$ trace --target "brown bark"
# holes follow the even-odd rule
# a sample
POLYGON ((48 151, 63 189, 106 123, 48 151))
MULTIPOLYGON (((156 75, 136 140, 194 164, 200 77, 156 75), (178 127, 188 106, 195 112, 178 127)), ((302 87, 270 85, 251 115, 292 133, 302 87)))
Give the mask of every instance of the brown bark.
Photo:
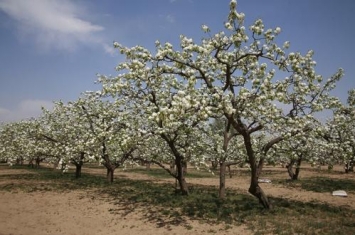
POLYGON ((257 198, 262 206, 266 209, 272 209, 272 206, 266 195, 261 188, 258 183, 258 180, 263 167, 264 159, 262 158, 259 160, 258 165, 255 158, 255 154, 252 148, 251 138, 249 133, 245 133, 243 136, 246 149, 251 169, 251 181, 249 189, 249 193, 250 193, 257 198))
MULTIPOLYGON (((226 190, 226 183, 225 179, 226 171, 226 167, 228 167, 230 173, 230 164, 226 164, 226 157, 224 156, 223 155, 220 159, 220 171, 219 194, 219 198, 221 199, 225 198, 226 190)), ((227 121, 224 132, 223 145, 223 149, 226 154, 228 147, 229 142, 233 137, 234 136, 229 134, 231 125, 229 121, 227 121)))
POLYGON ((212 170, 216 170, 218 166, 218 161, 217 160, 213 160, 212 162, 211 160, 211 166, 212 164, 211 168, 212 170))
POLYGON ((86 153, 82 152, 81 151, 80 156, 78 161, 74 159, 72 159, 72 163, 76 166, 75 175, 76 178, 80 178, 81 177, 81 173, 82 167, 84 163, 84 160, 85 154, 86 153))
POLYGON ((39 168, 40 166, 40 162, 41 162, 44 160, 39 157, 36 157, 35 162, 35 168, 39 168))
POLYGON ((290 162, 286 167, 289 175, 292 181, 293 180, 298 180, 299 175, 300 171, 300 167, 302 162, 302 155, 299 155, 298 159, 297 160, 293 159, 290 162), (296 162, 296 165, 295 172, 293 171, 293 167, 296 162))
POLYGON ((232 178, 232 176, 231 165, 227 165, 228 171, 229 173, 229 177, 232 178))
POLYGON ((188 162, 184 161, 182 163, 183 170, 183 174, 186 175, 187 173, 187 163, 188 162))
POLYGON ((226 165, 225 161, 221 161, 220 164, 220 172, 219 179, 220 177, 219 184, 219 197, 220 199, 224 199, 225 197, 226 192, 225 187, 225 179, 226 169, 226 165))
POLYGON ((180 189, 182 195, 187 195, 189 194, 187 184, 185 179, 184 170, 183 164, 181 158, 177 157, 175 163, 176 161, 176 167, 177 173, 176 178, 178 181, 180 189))
POLYGON ((295 161, 293 158, 286 166, 287 171, 290 178, 293 180, 294 178, 293 166, 295 162, 295 161))
POLYGON ((174 140, 169 139, 169 137, 163 134, 161 136, 167 143, 168 144, 171 151, 174 156, 175 160, 176 174, 175 178, 177 179, 180 187, 181 194, 184 195, 189 195, 187 183, 185 179, 184 168, 184 164, 185 160, 183 155, 179 152, 175 145, 174 140))
POLYGON ((82 165, 78 164, 74 165, 76 166, 75 174, 75 178, 80 178, 81 176, 82 165))
POLYGON ((104 166, 105 166, 107 170, 107 175, 106 173, 107 180, 109 183, 113 183, 114 177, 114 172, 116 168, 111 162, 107 155, 104 156, 105 163, 104 161, 104 166))
POLYGON ((300 157, 297 161, 297 167, 296 165, 294 180, 298 180, 300 169, 302 161, 302 156, 300 156, 300 157))
POLYGON ((175 161, 173 160, 171 161, 169 167, 170 165, 170 170, 173 171, 175 170, 175 161))
POLYGON ((272 205, 269 201, 267 197, 260 186, 259 185, 257 181, 254 180, 252 176, 252 181, 249 189, 249 193, 250 193, 254 196, 259 199, 260 204, 266 209, 272 209, 272 205))
POLYGON ((107 179, 109 183, 113 183, 114 178, 114 174, 115 168, 107 168, 107 179))

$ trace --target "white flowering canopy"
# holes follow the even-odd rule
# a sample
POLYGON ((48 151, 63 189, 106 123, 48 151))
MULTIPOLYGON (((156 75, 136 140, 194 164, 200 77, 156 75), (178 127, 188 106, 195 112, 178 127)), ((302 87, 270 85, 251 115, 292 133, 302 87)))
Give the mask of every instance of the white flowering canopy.
POLYGON ((316 121, 314 114, 323 110, 340 106, 340 101, 329 94, 343 74, 341 69, 330 78, 326 80, 315 72, 316 63, 312 57, 314 52, 310 51, 303 55, 298 52, 288 52, 290 44, 287 40, 280 46, 274 41, 281 31, 279 27, 272 29, 266 29, 262 20, 258 19, 249 27, 244 26, 245 14, 237 11, 237 2, 233 0, 230 3, 230 11, 225 25, 225 31, 213 34, 207 25, 202 25, 202 30, 208 36, 199 43, 183 35, 180 36, 180 46, 177 51, 171 43, 162 44, 156 40, 156 52, 153 53, 140 46, 128 48, 117 43, 113 45, 125 56, 126 60, 115 68, 120 73, 114 77, 100 76, 99 81, 103 86, 102 94, 111 96, 126 102, 128 107, 136 110, 147 120, 146 127, 151 133, 160 134, 168 134, 172 139, 175 134, 193 130, 200 123, 209 121, 211 117, 217 117, 224 116, 231 121, 234 129, 245 136, 260 131, 268 140, 261 148, 268 151, 272 145, 284 139, 303 135, 313 127, 316 121))

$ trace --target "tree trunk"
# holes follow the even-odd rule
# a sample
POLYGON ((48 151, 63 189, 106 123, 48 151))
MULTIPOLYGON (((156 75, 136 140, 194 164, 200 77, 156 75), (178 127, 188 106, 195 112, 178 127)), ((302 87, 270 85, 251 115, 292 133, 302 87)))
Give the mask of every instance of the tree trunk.
POLYGON ((300 156, 297 161, 297 164, 294 177, 293 176, 293 180, 298 180, 300 169, 302 161, 302 156, 300 156))
MULTIPOLYGON (((171 140, 166 136, 162 134, 162 138, 166 141, 169 146, 169 147, 175 158, 176 177, 175 177, 178 181, 180 188, 181 194, 184 195, 188 195, 188 189, 187 184, 185 179, 184 170, 184 162, 185 160, 183 156, 177 149, 175 145, 174 140, 171 140)), ((173 167, 173 164, 171 164, 170 167, 173 167)))
POLYGON ((29 167, 34 168, 33 160, 35 159, 31 158, 28 164, 29 167))
POLYGON ((180 180, 178 179, 180 190, 182 195, 187 195, 189 194, 187 184, 185 179, 180 179, 180 180))
POLYGON ((23 157, 18 157, 16 160, 16 165, 23 165, 24 159, 23 157))
POLYGON ((182 195, 188 195, 188 189, 184 174, 184 169, 183 164, 181 159, 177 158, 176 161, 177 179, 179 183, 180 189, 182 195))
POLYGON ((151 163, 146 163, 145 166, 146 164, 146 169, 149 170, 151 170, 151 163))
POLYGON ((113 168, 107 168, 107 179, 109 183, 113 183, 114 177, 114 173, 115 169, 113 168))
POLYGON ((228 169, 229 177, 232 178, 232 176, 231 165, 229 164, 227 165, 228 169))
POLYGON ((80 178, 81 176, 82 165, 80 164, 75 164, 76 168, 75 174, 75 178, 80 178))
POLYGON ((175 170, 175 164, 176 166, 175 161, 176 160, 172 160, 170 163, 170 170, 173 171, 175 170))
POLYGON ((260 186, 258 184, 257 178, 256 181, 255 181, 252 176, 251 185, 250 183, 249 193, 250 193, 254 196, 258 198, 260 203, 266 209, 272 209, 272 206, 267 197, 260 186))
POLYGON ((59 163, 61 159, 62 158, 57 158, 56 162, 53 164, 55 170, 56 169, 59 167, 59 163))
POLYGON ((212 162, 211 160, 211 166, 212 164, 211 168, 212 170, 216 170, 218 166, 218 161, 217 160, 213 160, 212 162))
POLYGON ((354 161, 353 159, 349 161, 345 164, 345 173, 354 172, 354 161))
POLYGON ((272 206, 267 197, 259 185, 258 182, 259 177, 262 170, 264 159, 261 158, 258 163, 258 166, 256 160, 254 150, 253 150, 251 141, 250 134, 247 133, 243 135, 244 141, 245 146, 248 157, 249 162, 251 169, 251 181, 249 189, 249 193, 250 193, 254 196, 259 199, 259 201, 265 209, 272 209, 272 206))
POLYGON ((85 154, 86 153, 82 152, 81 151, 79 161, 77 161, 74 159, 72 159, 72 163, 76 166, 75 176, 76 178, 80 178, 81 177, 81 173, 82 167, 84 163, 84 160, 85 154))
POLYGON ((225 197, 226 192, 225 187, 225 181, 226 169, 226 165, 225 161, 221 161, 223 162, 220 162, 220 172, 219 179, 220 177, 219 188, 219 197, 220 199, 224 199, 225 197))
POLYGON ((35 168, 39 168, 40 166, 40 162, 43 160, 39 157, 36 157, 35 162, 36 163, 35 168))
POLYGON ((257 161, 254 161, 254 164, 251 167, 251 182, 250 186, 249 191, 253 196, 257 197, 260 203, 266 209, 272 209, 272 206, 268 199, 266 195, 263 191, 261 187, 259 186, 258 181, 262 169, 263 163, 263 159, 260 159, 259 162, 258 167, 255 163, 257 161))
POLYGON ((183 170, 183 174, 186 175, 187 173, 187 163, 188 162, 184 161, 182 163, 183 170))
POLYGON ((286 167, 289 177, 293 180, 295 175, 293 171, 293 166, 295 162, 295 161, 296 160, 292 159, 289 164, 286 165, 286 167))

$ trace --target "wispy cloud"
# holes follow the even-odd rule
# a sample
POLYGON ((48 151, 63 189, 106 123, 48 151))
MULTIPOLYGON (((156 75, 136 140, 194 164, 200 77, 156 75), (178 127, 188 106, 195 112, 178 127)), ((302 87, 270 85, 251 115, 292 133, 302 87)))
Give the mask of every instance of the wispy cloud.
POLYGON ((47 109, 52 109, 54 104, 52 102, 45 100, 37 100, 27 99, 29 100, 24 100, 19 103, 15 108, 10 110, 9 109, 1 108, 0 106, 0 123, 3 122, 7 122, 18 121, 24 119, 28 119, 34 117, 38 117, 42 112, 41 108, 44 107, 47 109))
POLYGON ((168 15, 165 17, 167 21, 171 23, 175 23, 175 17, 169 14, 170 15, 168 15))
POLYGON ((27 40, 28 36, 35 39, 38 46, 42 49, 48 50, 53 48, 61 50, 67 50, 71 51, 76 49, 80 44, 91 45, 97 45, 102 47, 106 51, 106 45, 103 41, 102 34, 104 27, 89 21, 84 7, 79 5, 75 5, 76 2, 65 0, 30 0, 0 0, 0 9, 15 21, 19 34, 20 35, 27 40))
POLYGON ((117 51, 113 46, 113 42, 112 45, 109 45, 105 43, 100 44, 102 45, 106 53, 107 53, 113 56, 114 55, 118 52, 117 51))
POLYGON ((161 14, 160 13, 159 18, 163 20, 162 21, 170 23, 175 23, 176 21, 174 16, 170 14, 166 15, 165 14, 161 14))

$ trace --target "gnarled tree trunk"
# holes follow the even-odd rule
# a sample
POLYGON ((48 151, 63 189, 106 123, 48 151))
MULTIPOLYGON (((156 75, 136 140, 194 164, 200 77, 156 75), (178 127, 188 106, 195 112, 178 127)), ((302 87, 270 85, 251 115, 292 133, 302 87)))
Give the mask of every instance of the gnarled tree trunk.
POLYGON ((163 134, 161 136, 166 142, 168 144, 171 151, 175 159, 176 175, 175 177, 179 184, 181 194, 184 195, 189 195, 187 183, 185 179, 184 168, 186 162, 183 155, 179 152, 175 145, 175 140, 170 139, 169 137, 163 134))
POLYGON ((272 209, 272 206, 268 199, 266 195, 260 186, 259 186, 257 177, 253 177, 252 175, 251 183, 248 191, 254 196, 258 198, 259 200, 259 201, 265 209, 272 209))
POLYGON ((268 199, 266 195, 262 189, 259 185, 258 180, 263 167, 264 159, 262 158, 258 161, 258 165, 255 156, 255 154, 253 150, 251 141, 250 134, 247 133, 243 135, 245 145, 251 169, 251 181, 250 186, 248 191, 259 200, 259 201, 265 209, 272 209, 272 205, 268 199))
POLYGON ((298 180, 299 172, 300 172, 300 168, 302 161, 302 155, 299 155, 297 160, 293 159, 290 162, 286 167, 289 175, 292 181, 293 180, 298 180), (295 172, 293 172, 293 167, 295 163, 296 165, 295 172))

